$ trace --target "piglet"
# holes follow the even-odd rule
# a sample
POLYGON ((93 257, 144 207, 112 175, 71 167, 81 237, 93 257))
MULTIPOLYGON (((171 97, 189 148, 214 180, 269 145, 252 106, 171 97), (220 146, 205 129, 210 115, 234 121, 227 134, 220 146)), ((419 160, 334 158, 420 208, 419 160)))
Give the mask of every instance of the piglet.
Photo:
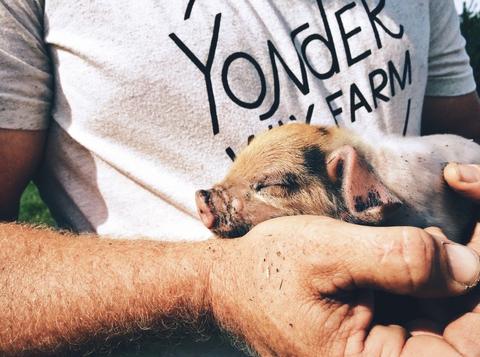
POLYGON ((473 203, 453 192, 443 179, 443 169, 448 162, 467 163, 480 163, 480 146, 470 140, 454 135, 436 135, 420 137, 379 136, 371 135, 361 137, 345 129, 301 124, 289 124, 271 130, 256 137, 238 156, 225 178, 211 189, 196 191, 196 202, 199 215, 205 226, 218 236, 224 238, 234 238, 243 236, 256 224, 275 217, 291 215, 324 215, 357 224, 390 226, 403 225, 422 227, 436 226, 441 228, 450 239, 459 242, 469 234, 475 220, 475 211, 473 203))

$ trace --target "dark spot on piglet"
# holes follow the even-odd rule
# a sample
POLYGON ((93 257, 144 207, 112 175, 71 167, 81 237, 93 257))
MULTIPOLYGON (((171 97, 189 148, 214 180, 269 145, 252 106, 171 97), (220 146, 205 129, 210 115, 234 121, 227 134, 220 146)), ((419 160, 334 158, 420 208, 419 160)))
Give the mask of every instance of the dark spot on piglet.
POLYGON ((300 189, 300 181, 299 176, 293 173, 285 173, 282 180, 287 192, 291 194, 299 191, 300 189))
POLYGON ((362 196, 356 196, 354 197, 355 203, 355 208, 356 212, 362 212, 368 209, 373 207, 377 207, 383 205, 383 203, 381 200, 380 195, 377 190, 372 190, 368 192, 366 199, 362 196))
POLYGON ((213 230, 214 233, 223 238, 236 238, 244 236, 251 229, 252 225, 246 222, 231 222, 225 226, 223 226, 213 230))
POLYGON ((303 152, 304 161, 304 165, 307 170, 309 174, 317 176, 324 177, 326 173, 325 162, 325 156, 323 151, 317 146, 309 146, 304 149, 303 152))
POLYGON ((380 194, 375 190, 368 192, 367 206, 370 208, 371 207, 375 207, 380 206, 384 203, 381 201, 380 194))
POLYGON ((355 211, 358 212, 362 212, 366 210, 366 205, 364 201, 362 196, 356 196, 354 197, 355 203, 355 211))

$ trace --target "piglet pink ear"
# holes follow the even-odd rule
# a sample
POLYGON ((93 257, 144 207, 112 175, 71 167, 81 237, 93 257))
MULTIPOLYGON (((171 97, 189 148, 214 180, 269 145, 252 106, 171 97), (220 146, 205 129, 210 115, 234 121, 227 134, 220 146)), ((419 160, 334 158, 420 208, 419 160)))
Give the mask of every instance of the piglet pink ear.
POLYGON ((344 146, 331 153, 327 159, 327 173, 332 181, 341 187, 342 196, 347 209, 346 217, 341 217, 348 221, 369 224, 381 224, 388 216, 402 205, 401 200, 385 186, 377 175, 373 170, 357 152, 352 146, 344 146))

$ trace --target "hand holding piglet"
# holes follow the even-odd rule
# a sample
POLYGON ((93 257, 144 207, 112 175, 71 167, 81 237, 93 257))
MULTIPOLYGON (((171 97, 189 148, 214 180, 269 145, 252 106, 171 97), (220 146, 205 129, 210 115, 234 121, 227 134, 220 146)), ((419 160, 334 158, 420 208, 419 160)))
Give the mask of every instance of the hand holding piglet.
POLYGON ((213 315, 222 326, 242 338, 262 356, 379 356, 388 351, 391 356, 447 355, 461 356, 444 338, 426 335, 411 336, 404 327, 374 325, 374 289, 422 297, 442 297, 463 294, 471 285, 476 283, 479 273, 478 257, 470 249, 442 238, 438 239, 423 229, 406 227, 371 227, 354 225, 329 218, 310 216, 294 216, 278 218, 264 222, 255 227, 240 240, 217 240, 221 256, 213 266, 210 277, 210 302, 213 315))

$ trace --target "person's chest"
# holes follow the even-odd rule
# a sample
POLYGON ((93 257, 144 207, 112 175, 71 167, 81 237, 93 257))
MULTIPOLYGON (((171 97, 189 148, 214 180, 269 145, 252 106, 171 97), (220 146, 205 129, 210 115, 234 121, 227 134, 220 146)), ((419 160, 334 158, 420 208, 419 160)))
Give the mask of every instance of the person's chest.
POLYGON ((69 2, 49 0, 45 8, 46 40, 51 49, 56 74, 56 92, 54 118, 74 139, 93 138, 140 153, 144 158, 167 162, 173 169, 187 166, 201 171, 207 163, 215 167, 214 176, 227 167, 230 161, 255 133, 293 121, 305 121, 317 124, 348 126, 355 129, 417 134, 427 74, 429 38, 429 0, 384 1, 372 0, 342 1, 248 1, 190 0, 172 2, 147 0, 131 1, 85 1, 69 2))

